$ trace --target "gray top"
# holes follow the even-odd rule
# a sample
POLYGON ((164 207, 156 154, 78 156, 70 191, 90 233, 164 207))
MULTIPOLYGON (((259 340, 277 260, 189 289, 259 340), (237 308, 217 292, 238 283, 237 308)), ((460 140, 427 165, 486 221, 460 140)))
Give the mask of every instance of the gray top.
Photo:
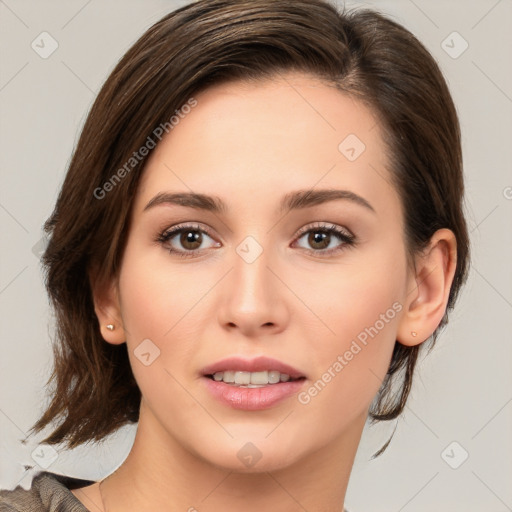
POLYGON ((95 482, 68 477, 47 472, 42 472, 34 478, 30 489, 26 490, 19 486, 12 491, 0 490, 0 512, 89 512, 87 508, 74 496, 70 489, 74 489, 90 485, 95 482))

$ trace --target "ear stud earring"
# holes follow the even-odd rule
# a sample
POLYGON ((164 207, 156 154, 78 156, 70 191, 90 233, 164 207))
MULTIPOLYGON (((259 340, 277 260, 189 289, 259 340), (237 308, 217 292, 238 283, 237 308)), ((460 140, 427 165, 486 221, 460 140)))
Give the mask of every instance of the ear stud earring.
POLYGON ((414 337, 416 337, 417 336, 417 332, 413 331, 411 331, 411 335, 414 337))
POLYGON ((106 328, 111 331, 112 331, 116 328, 115 327, 113 324, 110 324, 106 325, 106 328))

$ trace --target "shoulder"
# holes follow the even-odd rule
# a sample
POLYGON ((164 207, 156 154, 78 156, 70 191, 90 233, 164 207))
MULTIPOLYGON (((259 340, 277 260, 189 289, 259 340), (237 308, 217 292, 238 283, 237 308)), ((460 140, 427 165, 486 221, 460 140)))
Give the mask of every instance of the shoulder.
POLYGON ((70 489, 81 487, 93 483, 88 481, 73 478, 46 472, 42 472, 33 479, 30 489, 27 490, 19 486, 12 490, 0 490, 0 512, 88 512, 79 500, 71 493, 70 489))

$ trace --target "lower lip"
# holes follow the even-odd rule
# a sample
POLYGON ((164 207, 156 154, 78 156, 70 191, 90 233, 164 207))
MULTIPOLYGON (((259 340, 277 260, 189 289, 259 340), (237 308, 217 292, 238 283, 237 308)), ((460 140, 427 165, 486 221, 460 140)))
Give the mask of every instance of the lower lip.
POLYGON ((278 383, 256 388, 247 388, 234 386, 220 381, 216 381, 208 377, 204 377, 203 379, 208 390, 218 400, 231 408, 245 410, 263 410, 271 407, 291 396, 299 392, 300 388, 304 385, 305 379, 278 383))

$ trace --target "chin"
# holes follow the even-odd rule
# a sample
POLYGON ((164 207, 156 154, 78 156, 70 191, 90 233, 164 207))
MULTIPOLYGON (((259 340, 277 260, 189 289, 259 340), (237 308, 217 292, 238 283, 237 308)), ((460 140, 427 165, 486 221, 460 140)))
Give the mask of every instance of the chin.
MULTIPOLYGON (((250 431, 239 428, 233 438, 219 439, 211 440, 206 446, 203 442, 208 440, 203 438, 200 443, 194 443, 194 452, 207 463, 224 470, 247 474, 254 474, 272 471, 279 471, 295 464, 308 453, 306 440, 299 435, 292 435, 288 432, 274 433, 268 435, 270 429, 266 428, 257 434, 252 426, 250 431)), ((309 449, 314 450, 313 445, 309 449)))

